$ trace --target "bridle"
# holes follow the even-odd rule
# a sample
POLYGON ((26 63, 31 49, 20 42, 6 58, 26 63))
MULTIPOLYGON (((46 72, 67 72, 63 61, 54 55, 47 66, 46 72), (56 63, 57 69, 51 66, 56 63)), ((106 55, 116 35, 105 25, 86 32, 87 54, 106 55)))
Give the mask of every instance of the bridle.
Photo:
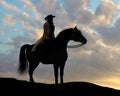
POLYGON ((78 44, 74 45, 67 45, 67 48, 77 48, 82 46, 84 44, 78 44))

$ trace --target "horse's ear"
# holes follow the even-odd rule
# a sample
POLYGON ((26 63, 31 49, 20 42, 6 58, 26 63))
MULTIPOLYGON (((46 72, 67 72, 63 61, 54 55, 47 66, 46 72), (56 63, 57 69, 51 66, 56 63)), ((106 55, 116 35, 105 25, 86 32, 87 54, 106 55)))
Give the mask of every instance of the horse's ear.
POLYGON ((77 25, 73 28, 76 30, 77 30, 77 25))

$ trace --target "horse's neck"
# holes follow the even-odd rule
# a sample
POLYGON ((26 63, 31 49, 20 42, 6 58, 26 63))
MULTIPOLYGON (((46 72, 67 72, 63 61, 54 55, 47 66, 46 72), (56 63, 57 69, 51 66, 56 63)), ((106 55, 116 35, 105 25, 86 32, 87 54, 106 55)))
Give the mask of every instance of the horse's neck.
POLYGON ((67 44, 70 39, 71 31, 71 29, 68 29, 61 31, 56 38, 57 43, 58 43, 63 46, 66 46, 67 48, 67 44))

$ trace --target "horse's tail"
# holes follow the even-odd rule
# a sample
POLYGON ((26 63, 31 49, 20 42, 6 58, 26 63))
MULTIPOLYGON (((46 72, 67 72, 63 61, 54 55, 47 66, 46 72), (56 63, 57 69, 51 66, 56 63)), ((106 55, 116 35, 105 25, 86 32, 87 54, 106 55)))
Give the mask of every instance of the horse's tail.
POLYGON ((26 49, 31 45, 25 44, 27 45, 23 45, 20 50, 19 58, 19 62, 18 71, 20 74, 25 73, 28 67, 28 64, 26 54, 26 49))

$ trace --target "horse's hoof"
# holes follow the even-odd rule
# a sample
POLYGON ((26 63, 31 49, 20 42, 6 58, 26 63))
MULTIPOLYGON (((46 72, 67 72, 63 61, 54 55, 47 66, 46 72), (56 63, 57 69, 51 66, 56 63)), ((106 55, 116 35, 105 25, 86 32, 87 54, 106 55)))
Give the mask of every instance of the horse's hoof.
POLYGON ((35 83, 33 79, 30 80, 31 83, 35 83))

